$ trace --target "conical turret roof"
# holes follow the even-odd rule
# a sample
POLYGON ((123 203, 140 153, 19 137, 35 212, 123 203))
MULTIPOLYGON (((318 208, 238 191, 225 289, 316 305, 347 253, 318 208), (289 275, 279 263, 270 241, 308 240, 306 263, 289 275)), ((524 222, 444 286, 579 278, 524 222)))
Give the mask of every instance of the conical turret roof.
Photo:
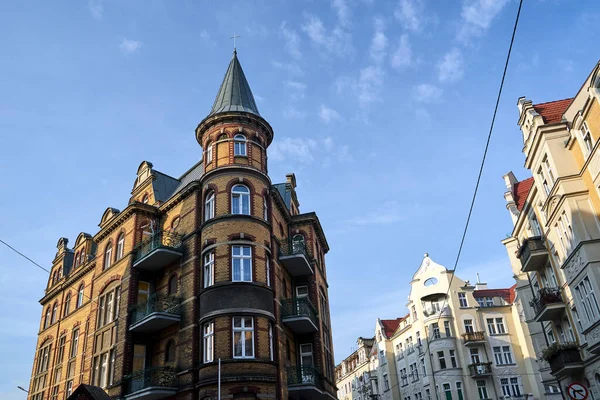
POLYGON ((209 115, 213 115, 217 113, 236 111, 252 113, 260 116, 254 98, 239 61, 237 57, 237 52, 234 50, 233 56, 217 95, 211 111, 209 115))

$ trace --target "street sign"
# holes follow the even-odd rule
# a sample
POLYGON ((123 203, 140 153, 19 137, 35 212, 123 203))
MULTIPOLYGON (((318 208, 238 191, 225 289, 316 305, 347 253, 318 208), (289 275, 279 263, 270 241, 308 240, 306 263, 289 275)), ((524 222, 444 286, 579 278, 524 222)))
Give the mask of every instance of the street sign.
POLYGON ((575 382, 568 385, 567 390, 568 395, 571 399, 576 400, 586 400, 588 397, 588 391, 586 387, 579 383, 575 382))

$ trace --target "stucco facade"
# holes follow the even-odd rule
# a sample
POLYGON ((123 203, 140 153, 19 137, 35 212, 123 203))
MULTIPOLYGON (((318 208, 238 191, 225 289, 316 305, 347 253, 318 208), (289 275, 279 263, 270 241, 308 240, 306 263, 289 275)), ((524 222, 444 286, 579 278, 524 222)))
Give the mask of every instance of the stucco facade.
MULTIPOLYGON (((560 388, 566 396, 566 386, 577 381, 588 388, 591 398, 600 399, 600 310, 597 299, 600 294, 600 224, 598 218, 600 211, 600 153, 597 146, 600 135, 600 64, 597 64, 573 98, 537 104, 525 98, 518 99, 519 125, 523 136, 525 167, 532 172, 530 178, 518 181, 512 171, 505 176, 507 205, 514 227, 510 237, 504 240, 517 284, 517 297, 521 299, 524 317, 531 335, 533 348, 546 389, 552 392, 560 388)), ((549 395, 560 399, 559 394, 549 395)))

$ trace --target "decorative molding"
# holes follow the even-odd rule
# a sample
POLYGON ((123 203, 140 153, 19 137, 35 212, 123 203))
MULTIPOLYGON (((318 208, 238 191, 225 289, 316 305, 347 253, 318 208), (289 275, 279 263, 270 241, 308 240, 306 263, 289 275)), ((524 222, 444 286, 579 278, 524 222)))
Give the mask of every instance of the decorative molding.
POLYGON ((573 280, 579 273, 584 267, 586 263, 584 259, 582 253, 580 246, 576 251, 564 265, 563 269, 565 270, 565 273, 569 282, 573 280))

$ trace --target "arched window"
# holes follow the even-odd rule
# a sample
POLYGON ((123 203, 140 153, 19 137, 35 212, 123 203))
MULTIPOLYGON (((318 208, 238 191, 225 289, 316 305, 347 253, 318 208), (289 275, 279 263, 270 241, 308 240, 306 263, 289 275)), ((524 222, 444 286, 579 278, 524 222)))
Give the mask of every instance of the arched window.
POLYGON ((171 223, 171 229, 174 230, 179 226, 180 222, 180 217, 178 216, 174 218, 171 223))
POLYGON ((51 324, 54 324, 56 322, 57 318, 58 306, 57 302, 55 302, 52 309, 51 322, 51 324))
POLYGON ((167 343, 165 351, 165 363, 171 363, 175 362, 175 343, 172 339, 167 343))
POLYGON ((206 221, 212 218, 214 218, 215 210, 215 198, 214 191, 213 193, 212 191, 207 194, 205 202, 204 216, 204 220, 206 221))
POLYGON ((44 329, 48 327, 50 325, 51 317, 51 310, 50 306, 48 306, 45 317, 44 324, 44 329))
POLYGON ((173 275, 169 280, 168 285, 168 294, 171 295, 175 294, 177 291, 178 284, 177 279, 177 275, 173 275))
POLYGON ((77 252, 75 256, 74 268, 77 268, 79 266, 80 260, 80 254, 77 252))
POLYGON ((245 156, 247 155, 246 148, 246 138, 245 136, 241 134, 237 134, 234 138, 234 155, 237 156, 245 156))
POLYGON ((148 204, 149 200, 149 196, 146 194, 145 194, 142 199, 142 203, 147 204, 148 204))
POLYGON ((246 186, 240 185, 235 185, 232 190, 232 214, 237 214, 250 215, 250 190, 246 186))
POLYGON ((72 294, 68 293, 65 299, 64 308, 64 316, 67 316, 70 312, 71 295, 72 294))
POLYGON ((106 247, 104 257, 104 269, 106 269, 110 267, 112 260, 112 243, 109 242, 107 246, 106 247))
POLYGON ((125 237, 124 233, 121 233, 118 238, 117 243, 117 260, 119 260, 123 257, 124 251, 124 247, 125 237))
POLYGON ((267 196, 263 196, 263 216, 265 221, 269 220, 268 219, 268 209, 267 196))
POLYGON ((84 295, 84 284, 82 283, 79 288, 77 298, 76 308, 78 308, 82 306, 83 305, 84 295))
POLYGON ((85 247, 83 247, 80 253, 80 259, 79 264, 82 265, 86 262, 86 251, 85 247))
POLYGON ((303 253, 305 250, 305 241, 304 236, 300 234, 297 234, 293 236, 292 243, 292 250, 293 254, 303 253))

